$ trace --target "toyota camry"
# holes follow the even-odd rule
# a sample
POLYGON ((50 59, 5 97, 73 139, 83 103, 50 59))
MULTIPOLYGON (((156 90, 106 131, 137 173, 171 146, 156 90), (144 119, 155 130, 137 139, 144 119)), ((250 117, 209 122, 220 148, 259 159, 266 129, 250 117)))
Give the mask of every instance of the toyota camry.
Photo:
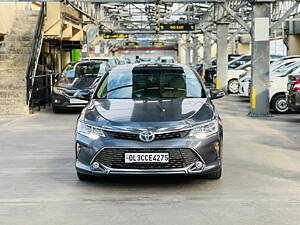
POLYGON ((197 175, 212 179, 221 178, 222 167, 223 127, 219 116, 211 100, 223 97, 225 92, 215 89, 207 90, 203 84, 197 72, 187 66, 176 64, 156 64, 147 64, 123 65, 113 69, 102 78, 93 94, 88 91, 77 92, 75 97, 82 100, 90 100, 80 115, 77 122, 75 151, 76 157, 76 167, 78 178, 84 180, 97 176, 113 174, 126 175, 145 175, 176 174, 197 175))

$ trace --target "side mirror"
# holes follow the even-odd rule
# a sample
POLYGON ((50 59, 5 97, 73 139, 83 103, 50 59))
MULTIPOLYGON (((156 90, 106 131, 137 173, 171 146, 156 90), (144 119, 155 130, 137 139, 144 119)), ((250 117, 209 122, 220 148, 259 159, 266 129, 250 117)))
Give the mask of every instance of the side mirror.
POLYGON ((225 92, 223 90, 215 89, 210 89, 210 91, 211 99, 214 100, 212 99, 217 99, 221 98, 225 96, 225 92))
POLYGON ((85 100, 89 101, 91 97, 91 92, 89 91, 79 91, 75 93, 74 96, 76 98, 81 100, 85 100))

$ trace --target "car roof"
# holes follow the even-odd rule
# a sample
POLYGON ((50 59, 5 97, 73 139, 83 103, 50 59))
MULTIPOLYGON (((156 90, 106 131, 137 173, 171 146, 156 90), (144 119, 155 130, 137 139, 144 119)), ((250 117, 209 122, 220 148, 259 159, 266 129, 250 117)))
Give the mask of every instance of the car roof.
POLYGON ((161 56, 161 58, 168 58, 169 60, 169 58, 173 59, 173 57, 171 56, 161 56))
POLYGON ((104 61, 94 60, 81 60, 83 61, 78 61, 77 64, 82 63, 95 63, 102 64, 106 64, 108 63, 104 61))
POLYGON ((128 70, 131 71, 135 69, 171 69, 178 69, 182 70, 190 68, 189 66, 180 64, 169 64, 151 63, 139 63, 137 64, 130 64, 120 65, 112 69, 112 71, 124 70, 128 70))
POLYGON ((82 60, 100 60, 103 59, 101 60, 110 59, 116 59, 116 57, 87 57, 82 60))

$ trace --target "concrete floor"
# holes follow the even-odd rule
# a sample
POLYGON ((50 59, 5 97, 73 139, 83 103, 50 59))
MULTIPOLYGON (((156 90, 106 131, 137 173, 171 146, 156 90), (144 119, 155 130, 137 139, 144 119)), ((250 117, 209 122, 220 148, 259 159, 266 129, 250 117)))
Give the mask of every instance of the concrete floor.
POLYGON ((161 224, 165 225, 184 224, 201 224, 284 225, 300 224, 300 114, 277 115, 266 119, 255 119, 246 117, 248 102, 236 96, 229 96, 220 100, 216 100, 216 104, 223 119, 225 130, 224 174, 221 180, 211 181, 187 177, 127 178, 112 178, 89 182, 81 182, 77 180, 74 168, 74 152, 73 148, 74 128, 77 114, 63 114, 55 115, 50 112, 36 113, 29 116, 17 118, 12 117, 0 118, 0 139, 1 143, 0 172, 0 224, 36 225, 59 224, 99 224, 103 225, 108 224, 161 224))

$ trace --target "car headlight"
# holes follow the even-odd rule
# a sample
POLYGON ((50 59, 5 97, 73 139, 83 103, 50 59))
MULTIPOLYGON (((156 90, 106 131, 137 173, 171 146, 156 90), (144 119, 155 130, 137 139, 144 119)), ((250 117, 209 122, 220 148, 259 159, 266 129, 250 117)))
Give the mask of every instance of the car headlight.
POLYGON ((246 78, 240 82, 242 82, 242 83, 246 82, 250 82, 251 80, 251 78, 246 78))
POLYGON ((105 136, 102 130, 102 129, 89 125, 81 121, 78 121, 77 130, 78 133, 82 135, 90 138, 95 140, 96 139, 101 138, 99 137, 105 136))
POLYGON ((190 136, 193 136, 199 138, 205 138, 214 134, 218 132, 219 126, 218 121, 216 120, 214 120, 207 123, 203 124, 202 124, 196 127, 190 131, 190 136))
POLYGON ((53 93, 61 95, 63 95, 65 90, 64 88, 57 87, 53 87, 53 93))

